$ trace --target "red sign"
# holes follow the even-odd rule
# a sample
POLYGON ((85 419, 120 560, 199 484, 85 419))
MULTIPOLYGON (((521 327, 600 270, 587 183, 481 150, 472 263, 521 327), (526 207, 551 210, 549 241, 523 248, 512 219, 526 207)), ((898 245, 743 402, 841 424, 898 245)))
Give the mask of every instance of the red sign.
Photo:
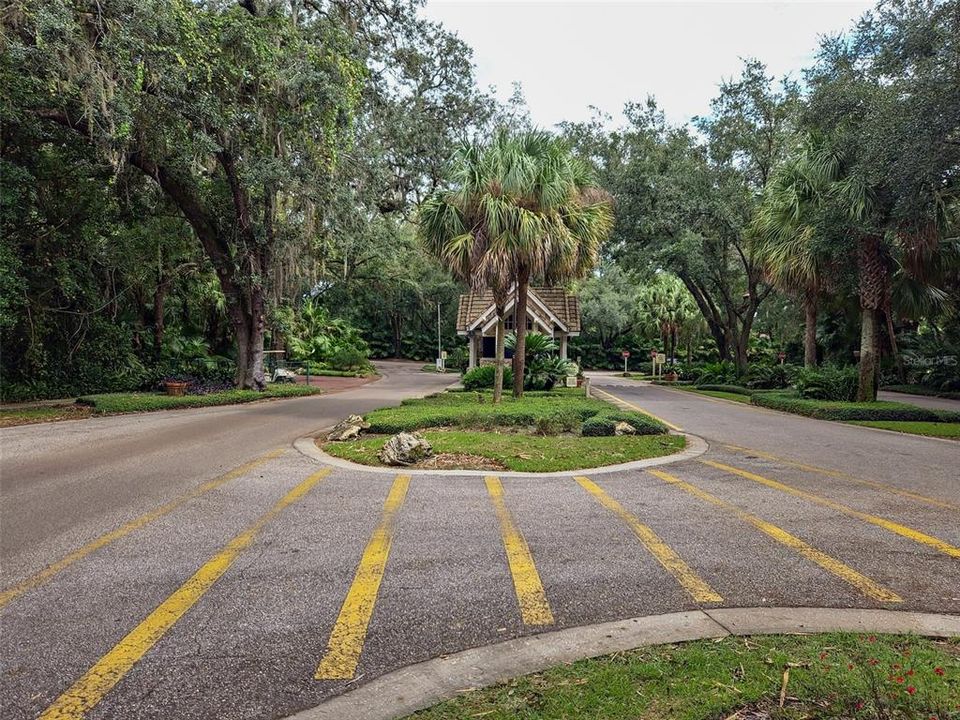
POLYGON ((630 351, 628 351, 624 350, 623 352, 622 350, 622 357, 626 358, 630 357, 630 351))
POLYGON ((656 358, 658 354, 658 350, 654 349, 653 348, 650 352, 650 355, 652 359, 655 359, 656 358))

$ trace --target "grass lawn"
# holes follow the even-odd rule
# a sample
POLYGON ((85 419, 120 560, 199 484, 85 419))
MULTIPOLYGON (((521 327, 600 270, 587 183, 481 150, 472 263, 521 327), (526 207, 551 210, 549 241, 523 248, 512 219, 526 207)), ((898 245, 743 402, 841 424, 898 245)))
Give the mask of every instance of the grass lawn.
POLYGON ((418 720, 597 720, 798 720, 809 718, 864 720, 957 720, 960 716, 960 640, 935 641, 911 636, 868 636, 848 634, 823 634, 721 639, 646 648, 557 667, 484 690, 462 692, 458 698, 409 716, 418 720))
POLYGON ((20 409, 8 409, 0 410, 0 428, 22 425, 84 418, 89 417, 92 412, 91 408, 74 405, 64 406, 32 407, 20 409))
MULTIPOLYGON (((672 454, 685 448, 685 437, 672 435, 646 435, 583 437, 571 435, 540 436, 536 435, 463 430, 429 430, 422 433, 436 453, 478 456, 491 460, 508 470, 527 472, 551 472, 609 465, 672 454)), ((341 458, 368 465, 380 465, 376 455, 389 436, 380 435, 353 442, 326 443, 323 447, 326 452, 341 458)))
POLYGON ((854 421, 850 424, 860 425, 920 435, 956 439, 960 439, 960 422, 922 422, 900 421, 854 421))
POLYGON ((238 389, 204 395, 171 396, 160 393, 115 393, 92 395, 79 398, 77 402, 92 407, 94 414, 110 414, 223 405, 244 403, 273 398, 297 397, 320 394, 324 392, 319 388, 295 384, 270 384, 264 392, 238 389))

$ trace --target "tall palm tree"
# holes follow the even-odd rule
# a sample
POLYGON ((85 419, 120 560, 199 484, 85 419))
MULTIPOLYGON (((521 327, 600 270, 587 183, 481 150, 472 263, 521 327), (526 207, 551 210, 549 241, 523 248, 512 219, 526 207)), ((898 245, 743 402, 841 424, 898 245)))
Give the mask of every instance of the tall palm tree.
POLYGON ((768 280, 783 291, 799 297, 804 311, 804 365, 809 368, 817 366, 817 340, 816 336, 819 300, 829 273, 830 258, 827 244, 823 242, 823 206, 832 181, 836 178, 838 158, 833 148, 822 136, 811 134, 806 139, 799 153, 777 170, 765 189, 763 201, 753 223, 753 244, 757 253, 763 260, 768 280))
POLYGON ((504 251, 499 245, 495 247, 490 241, 492 234, 486 222, 484 207, 492 181, 489 177, 491 161, 482 145, 470 144, 464 146, 455 154, 449 180, 453 190, 434 193, 421 204, 418 213, 419 235, 427 250, 441 261, 455 277, 475 291, 491 289, 497 316, 495 362, 494 403, 499 403, 502 397, 505 356, 505 319, 511 281, 509 258, 495 255, 504 251))
MULTIPOLYGON (((585 275, 597 262, 600 245, 612 229, 613 219, 610 197, 594 185, 587 166, 572 155, 566 145, 546 132, 535 131, 513 134, 500 130, 488 143, 466 146, 457 156, 451 176, 452 191, 432 195, 420 209, 420 232, 429 250, 474 287, 490 287, 501 300, 514 287, 517 340, 513 361, 514 397, 522 396, 525 365, 525 328, 530 284, 535 280, 558 284, 585 275)), ((498 315, 498 369, 502 351, 502 315, 498 315)))

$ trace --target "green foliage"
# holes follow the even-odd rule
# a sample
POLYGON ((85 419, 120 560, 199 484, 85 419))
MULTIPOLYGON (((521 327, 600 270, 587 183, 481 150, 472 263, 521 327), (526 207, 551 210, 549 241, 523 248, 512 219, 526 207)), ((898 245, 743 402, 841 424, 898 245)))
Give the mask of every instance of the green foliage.
POLYGON ((307 298, 295 316, 289 347, 293 359, 317 363, 324 363, 337 370, 351 370, 362 369, 368 365, 368 348, 357 329, 344 320, 331 317, 327 309, 312 298, 307 298))
POLYGON ((751 364, 746 375, 746 386, 752 389, 783 389, 789 387, 798 370, 791 365, 778 364, 751 364))
POLYGON ((940 397, 950 399, 956 399, 960 400, 960 392, 944 391, 933 389, 920 385, 887 385, 882 388, 887 391, 936 397, 940 397))
POLYGON ((95 414, 112 414, 222 405, 237 404, 272 398, 300 397, 319 394, 323 392, 320 388, 291 384, 273 384, 262 392, 238 389, 202 395, 169 396, 164 394, 105 394, 91 395, 78 398, 77 402, 82 405, 91 406, 95 414))
POLYGON ((725 360, 720 362, 704 364, 699 370, 699 372, 691 372, 691 379, 694 379, 697 384, 733 384, 738 378, 738 372, 735 364, 725 360))
POLYGON ((852 366, 841 367, 829 365, 819 369, 810 369, 806 368, 798 369, 794 381, 798 394, 802 398, 843 401, 851 402, 856 399, 859 379, 857 368, 852 366))
MULTIPOLYGON (((461 381, 465 389, 470 390, 478 390, 493 389, 495 378, 495 366, 491 365, 483 365, 474 368, 464 374, 461 381)), ((504 380, 504 388, 512 384, 512 371, 509 367, 505 367, 503 372, 504 380)))
POLYGON ((611 436, 615 434, 615 428, 618 422, 625 422, 634 427, 638 435, 654 435, 665 434, 669 431, 663 424, 649 416, 637 412, 611 411, 602 412, 585 420, 581 426, 581 434, 585 436, 611 436))
POLYGON ((759 406, 807 416, 819 419, 837 421, 874 420, 889 420, 943 422, 960 422, 960 412, 940 411, 922 408, 901 403, 880 401, 870 402, 852 402, 805 399, 792 394, 772 392, 762 392, 752 394, 751 403, 759 406))
POLYGON ((400 407, 377 410, 366 416, 373 433, 395 433, 435 427, 460 427, 489 429, 499 427, 536 427, 538 422, 554 423, 561 428, 575 428, 587 418, 610 409, 610 405, 600 400, 588 399, 581 392, 572 390, 545 392, 529 392, 522 399, 506 398, 499 404, 492 404, 492 393, 461 392, 445 393, 424 399, 404 401, 400 407))

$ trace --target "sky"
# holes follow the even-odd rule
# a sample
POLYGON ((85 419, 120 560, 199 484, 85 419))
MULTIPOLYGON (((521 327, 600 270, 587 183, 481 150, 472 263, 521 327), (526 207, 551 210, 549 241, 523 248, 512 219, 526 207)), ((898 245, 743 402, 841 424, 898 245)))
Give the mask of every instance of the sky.
POLYGON ((821 35, 845 30, 874 3, 861 1, 827 2, 808 0, 789 2, 562 2, 555 0, 516 2, 509 0, 429 0, 421 15, 444 25, 473 48, 479 87, 494 87, 497 97, 505 102, 512 94, 514 81, 521 83, 534 123, 549 128, 562 120, 585 121, 591 117, 591 104, 620 121, 624 103, 654 95, 672 123, 686 123, 692 116, 709 114, 709 103, 722 80, 738 76, 744 57, 757 57, 778 77, 788 73, 799 80, 802 68, 811 64, 821 35))

